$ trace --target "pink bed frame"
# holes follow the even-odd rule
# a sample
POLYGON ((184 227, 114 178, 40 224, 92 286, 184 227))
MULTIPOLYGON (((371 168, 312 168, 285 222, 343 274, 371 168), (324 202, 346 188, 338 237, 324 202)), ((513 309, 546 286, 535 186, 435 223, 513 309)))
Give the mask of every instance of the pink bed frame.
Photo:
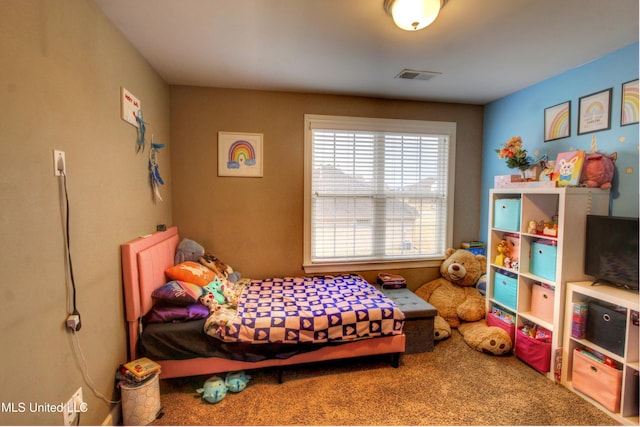
MULTIPOLYGON (((176 248, 179 242, 178 230, 175 226, 148 236, 142 237, 121 245, 125 305, 129 342, 128 346, 130 361, 138 357, 136 352, 141 326, 141 319, 152 307, 151 293, 166 282, 164 270, 173 265, 176 248)), ((161 366, 161 378, 169 378, 220 373, 232 371, 274 367, 379 354, 393 354, 393 366, 398 366, 400 354, 405 352, 405 334, 374 338, 351 342, 335 346, 326 346, 314 351, 298 354, 286 359, 270 359, 258 362, 237 361, 220 358, 196 358, 184 360, 161 360, 157 361, 161 366)))

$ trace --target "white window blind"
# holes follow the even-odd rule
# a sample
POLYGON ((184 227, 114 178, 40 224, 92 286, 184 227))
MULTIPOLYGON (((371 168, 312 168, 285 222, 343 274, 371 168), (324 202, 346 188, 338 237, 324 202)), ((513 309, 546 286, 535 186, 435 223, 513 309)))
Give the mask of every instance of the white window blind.
POLYGON ((347 269, 352 269, 355 263, 362 269, 367 265, 394 262, 442 259, 445 250, 450 244, 450 197, 451 171, 450 158, 455 137, 455 124, 412 121, 306 116, 306 167, 305 270, 314 271, 314 266, 328 266, 335 270, 336 265, 342 264, 347 269))

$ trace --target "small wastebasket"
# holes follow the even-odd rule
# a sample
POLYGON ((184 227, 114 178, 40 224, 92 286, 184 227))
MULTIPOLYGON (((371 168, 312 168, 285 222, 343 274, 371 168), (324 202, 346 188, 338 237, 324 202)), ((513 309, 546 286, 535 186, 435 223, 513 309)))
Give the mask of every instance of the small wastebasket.
POLYGON ((157 418, 161 409, 160 399, 159 378, 157 371, 151 378, 141 384, 121 384, 122 409, 123 415, 123 425, 147 425, 157 418))

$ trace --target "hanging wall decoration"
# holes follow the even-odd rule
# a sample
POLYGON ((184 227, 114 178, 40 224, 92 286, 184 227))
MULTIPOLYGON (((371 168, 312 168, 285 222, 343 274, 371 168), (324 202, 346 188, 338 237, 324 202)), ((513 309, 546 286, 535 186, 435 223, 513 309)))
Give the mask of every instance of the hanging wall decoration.
POLYGON ((625 83, 622 85, 621 110, 621 126, 631 125, 639 122, 640 113, 639 112, 640 108, 639 93, 639 82, 638 79, 625 83))
MULTIPOLYGON (((157 154, 161 148, 164 148, 165 144, 154 143, 152 133, 149 152, 148 167, 150 178, 150 183, 152 190, 153 201, 156 203, 163 200, 160 194, 159 186, 165 184, 159 173, 159 167, 157 159, 157 154)), ((144 152, 146 144, 146 123, 143 119, 142 109, 140 109, 134 114, 137 125, 136 153, 144 152)))
POLYGON ((566 102, 544 109, 544 142, 546 142, 568 137, 570 136, 570 112, 571 102, 566 100, 566 102))
POLYGON ((579 98, 579 108, 578 135, 598 131, 611 129, 611 125, 610 121, 611 117, 611 103, 612 89, 610 88, 599 92, 579 98))
POLYGON ((153 135, 149 152, 149 160, 148 164, 150 175, 150 180, 153 192, 153 199, 156 204, 158 200, 162 202, 162 198, 160 194, 159 187, 160 185, 164 185, 164 182, 161 177, 159 171, 159 167, 157 161, 157 154, 160 149, 164 148, 164 144, 157 144, 153 142, 153 135))
POLYGON ((145 141, 146 124, 143 119, 142 111, 140 108, 135 116, 136 121, 138 124, 138 133, 136 149, 136 153, 144 151, 145 141))
POLYGON ((242 133, 218 132, 218 176, 247 177, 263 177, 263 156, 262 149, 263 135, 255 133, 242 133))

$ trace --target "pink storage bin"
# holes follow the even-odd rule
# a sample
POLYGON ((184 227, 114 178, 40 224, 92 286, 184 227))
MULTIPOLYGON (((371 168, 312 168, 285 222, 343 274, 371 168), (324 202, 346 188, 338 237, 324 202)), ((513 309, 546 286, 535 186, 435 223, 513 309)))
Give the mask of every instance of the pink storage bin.
POLYGON ((531 306, 531 313, 535 316, 549 323, 553 323, 554 303, 554 290, 542 286, 538 284, 534 284, 532 287, 531 306))
POLYGON ((499 327, 504 330, 508 333, 512 342, 512 344, 515 339, 515 325, 504 320, 498 317, 491 313, 487 313, 486 318, 486 322, 488 326, 495 326, 499 327))
POLYGON ((575 349, 573 355, 572 382, 573 388, 596 400, 611 412, 619 412, 620 408, 621 391, 622 371, 595 360, 575 349))
POLYGON ((519 328, 516 333, 515 345, 514 347, 516 356, 521 360, 540 372, 545 373, 550 372, 551 358, 551 343, 546 343, 540 340, 535 339, 524 333, 519 328))

